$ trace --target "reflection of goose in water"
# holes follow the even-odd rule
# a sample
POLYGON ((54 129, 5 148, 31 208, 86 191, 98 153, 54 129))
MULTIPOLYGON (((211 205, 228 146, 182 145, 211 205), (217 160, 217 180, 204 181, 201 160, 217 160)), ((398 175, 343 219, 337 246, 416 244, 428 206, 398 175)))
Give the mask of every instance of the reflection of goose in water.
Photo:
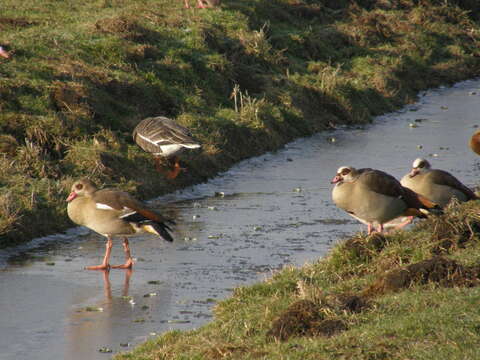
POLYGON ((126 269, 120 295, 113 296, 109 270, 102 270, 103 294, 103 298, 91 304, 80 309, 73 310, 70 314, 68 324, 66 331, 66 337, 68 344, 65 349, 65 359, 72 357, 67 354, 75 354, 75 359, 88 359, 92 358, 92 353, 96 353, 110 349, 115 351, 119 350, 120 343, 115 340, 113 327, 118 326, 118 322, 126 322, 131 323, 131 306, 126 298, 128 297, 131 277, 133 273, 133 269, 126 269), (92 334, 95 334, 95 342, 92 341, 92 334))

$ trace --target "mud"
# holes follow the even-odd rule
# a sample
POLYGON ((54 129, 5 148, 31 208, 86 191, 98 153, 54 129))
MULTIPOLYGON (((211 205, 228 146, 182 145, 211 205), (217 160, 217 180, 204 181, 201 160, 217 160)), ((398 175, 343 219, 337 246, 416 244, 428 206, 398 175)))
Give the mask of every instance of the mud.
POLYGON ((347 326, 342 320, 333 318, 326 318, 325 313, 333 309, 328 305, 320 306, 308 300, 299 300, 290 305, 272 324, 271 328, 267 333, 267 337, 272 338, 278 341, 287 341, 290 337, 309 336, 332 336, 338 332, 346 330, 347 326))
POLYGON ((408 288, 414 285, 432 283, 444 287, 463 286, 470 287, 479 285, 480 266, 465 267, 452 260, 439 256, 433 258, 409 265, 407 267, 393 270, 384 275, 379 277, 371 286, 364 291, 363 296, 372 297, 382 295, 389 292, 393 292, 408 288))

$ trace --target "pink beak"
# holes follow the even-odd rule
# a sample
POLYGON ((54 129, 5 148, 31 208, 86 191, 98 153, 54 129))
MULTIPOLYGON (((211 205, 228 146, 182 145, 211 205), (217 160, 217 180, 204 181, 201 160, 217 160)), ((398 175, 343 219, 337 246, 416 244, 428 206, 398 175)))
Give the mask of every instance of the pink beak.
POLYGON ((329 183, 334 184, 341 181, 342 179, 342 177, 341 176, 337 174, 331 181, 331 182, 329 183))
POLYGON ((73 191, 72 191, 67 198, 66 201, 69 202, 76 198, 77 197, 77 193, 73 191))
POLYGON ((411 172, 409 173, 409 177, 412 178, 418 174, 419 172, 418 168, 412 168, 411 172))

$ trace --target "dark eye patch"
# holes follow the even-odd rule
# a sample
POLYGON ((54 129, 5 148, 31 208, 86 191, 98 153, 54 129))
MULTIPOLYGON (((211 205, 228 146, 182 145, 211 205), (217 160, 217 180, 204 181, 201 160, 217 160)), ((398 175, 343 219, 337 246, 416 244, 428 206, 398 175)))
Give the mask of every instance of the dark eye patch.
POLYGON ((79 190, 83 189, 83 184, 76 184, 75 187, 78 191, 79 190))
POLYGON ((348 175, 346 174, 350 173, 350 169, 343 169, 341 173, 341 175, 348 175))

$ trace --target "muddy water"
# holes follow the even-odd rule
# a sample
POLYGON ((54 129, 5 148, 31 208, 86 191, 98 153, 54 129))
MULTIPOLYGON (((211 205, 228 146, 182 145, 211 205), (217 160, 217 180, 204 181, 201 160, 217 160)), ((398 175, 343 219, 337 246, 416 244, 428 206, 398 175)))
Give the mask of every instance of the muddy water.
MULTIPOLYGON (((463 82, 452 88, 428 91, 417 104, 406 107, 402 111, 378 118, 374 124, 361 128, 341 129, 293 142, 281 151, 246 161, 209 182, 153 201, 177 219, 176 241, 171 244, 145 236, 131 241, 133 254, 137 261, 133 272, 113 269, 110 273, 83 271, 83 266, 100 263, 104 248, 104 239, 81 228, 72 229, 69 233, 36 240, 23 247, 0 252, 0 359, 57 359, 82 360, 108 359, 112 353, 128 350, 134 345, 167 330, 196 328, 208 321, 215 301, 226 297, 234 287, 263 279, 277 269, 289 264, 300 265, 319 258, 339 239, 365 227, 338 210, 330 200, 331 186, 329 182, 338 167, 344 165, 382 169, 398 177, 405 174, 416 157, 423 156, 429 158, 434 166, 448 170, 469 185, 475 184, 480 174, 479 158, 468 149, 466 144, 476 124, 480 124, 480 80, 463 82)), ((118 240, 114 246, 112 263, 123 263, 121 244, 118 240)))

